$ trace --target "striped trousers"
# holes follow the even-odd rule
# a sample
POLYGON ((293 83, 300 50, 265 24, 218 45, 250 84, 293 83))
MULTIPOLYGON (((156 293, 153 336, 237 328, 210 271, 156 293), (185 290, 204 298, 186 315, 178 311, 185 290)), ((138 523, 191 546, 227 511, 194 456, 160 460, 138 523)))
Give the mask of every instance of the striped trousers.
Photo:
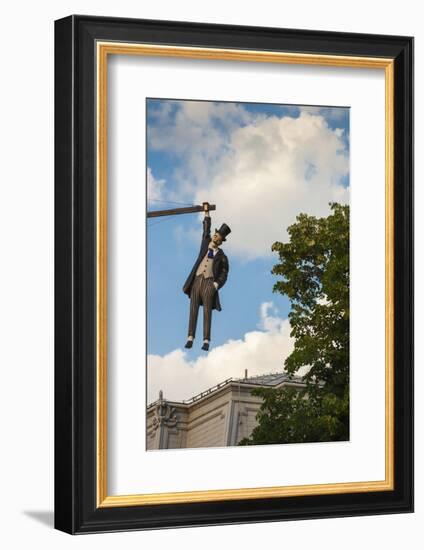
POLYGON ((196 276, 191 289, 190 298, 190 311, 188 332, 188 336, 195 338, 196 329, 199 309, 200 304, 203 304, 204 317, 203 322, 203 336, 204 340, 210 340, 211 332, 211 324, 213 300, 216 289, 213 283, 213 277, 205 278, 201 275, 196 276))

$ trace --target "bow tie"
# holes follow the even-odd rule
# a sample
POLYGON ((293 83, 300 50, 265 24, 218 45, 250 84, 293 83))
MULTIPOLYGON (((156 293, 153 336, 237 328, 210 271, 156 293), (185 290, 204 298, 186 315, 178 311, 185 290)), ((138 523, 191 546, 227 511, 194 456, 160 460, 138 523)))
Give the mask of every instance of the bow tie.
POLYGON ((208 248, 208 258, 213 259, 214 257, 214 251, 210 248, 208 248))

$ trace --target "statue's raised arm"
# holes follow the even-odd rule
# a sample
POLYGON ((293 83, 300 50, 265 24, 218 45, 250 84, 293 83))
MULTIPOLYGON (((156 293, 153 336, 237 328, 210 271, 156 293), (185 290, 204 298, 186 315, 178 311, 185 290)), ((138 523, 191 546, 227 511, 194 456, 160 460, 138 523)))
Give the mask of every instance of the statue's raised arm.
POLYGON ((211 239, 211 219, 209 209, 209 203, 205 202, 207 203, 203 203, 203 207, 205 215, 204 217, 203 224, 203 228, 202 241, 201 245, 203 246, 205 240, 210 241, 211 239))

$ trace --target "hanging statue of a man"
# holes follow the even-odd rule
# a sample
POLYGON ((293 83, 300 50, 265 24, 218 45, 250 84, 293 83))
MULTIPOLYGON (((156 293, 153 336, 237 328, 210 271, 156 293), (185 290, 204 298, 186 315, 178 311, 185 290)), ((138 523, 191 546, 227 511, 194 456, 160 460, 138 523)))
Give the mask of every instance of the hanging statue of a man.
POLYGON ((183 290, 190 298, 190 309, 188 333, 188 337, 185 347, 191 349, 195 337, 199 308, 203 304, 204 319, 203 324, 203 341, 202 350, 208 351, 211 337, 211 321, 213 308, 221 312, 221 307, 218 290, 223 287, 228 277, 229 267, 228 259, 220 246, 226 239, 231 230, 224 222, 211 238, 211 221, 208 203, 203 203, 205 215, 203 222, 203 235, 199 255, 184 285, 183 290))

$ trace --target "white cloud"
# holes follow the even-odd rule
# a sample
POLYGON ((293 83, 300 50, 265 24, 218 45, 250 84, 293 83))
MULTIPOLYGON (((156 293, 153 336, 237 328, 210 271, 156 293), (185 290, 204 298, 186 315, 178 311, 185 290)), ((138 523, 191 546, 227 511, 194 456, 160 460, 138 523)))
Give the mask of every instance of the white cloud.
POLYGON ((209 181, 216 172, 217 163, 222 156, 226 154, 229 144, 229 136, 232 130, 251 121, 252 117, 242 106, 234 103, 215 103, 204 101, 189 101, 173 102, 163 102, 153 111, 155 124, 148 126, 148 139, 149 145, 153 150, 169 152, 174 158, 184 161, 174 171, 174 180, 178 185, 178 191, 186 199, 192 200, 200 182, 209 181))
POLYGON ((240 105, 228 103, 194 102, 182 102, 177 108, 176 114, 170 116, 166 106, 160 116, 160 124, 149 129, 149 143, 153 148, 166 150, 181 161, 174 175, 179 191, 184 199, 199 204, 206 200, 218 206, 213 221, 217 227, 224 221, 233 229, 225 245, 229 253, 248 259, 269 255, 274 241, 286 239, 286 229, 300 212, 318 216, 329 215, 329 202, 349 202, 349 190, 343 186, 343 178, 348 174, 349 164, 345 141, 341 132, 330 128, 319 109, 304 108, 298 118, 257 115, 248 112, 240 105))
POLYGON ((340 136, 329 128, 322 117, 303 113, 299 118, 285 118, 270 117, 257 123, 236 129, 231 135, 231 151, 221 158, 216 174, 208 184, 200 185, 196 193, 195 202, 208 195, 217 206, 216 218, 229 224, 232 230, 226 248, 234 254, 249 258, 268 255, 274 241, 286 238, 286 228, 295 221, 296 215, 302 212, 318 216, 328 215, 329 209, 328 202, 348 202, 348 190, 342 186, 342 178, 348 173, 348 160, 344 152, 344 145, 340 136))
MULTIPOLYGON (((224 344, 212 349, 208 354, 191 361, 189 351, 178 349, 163 356, 149 354, 147 364, 148 404, 158 398, 159 390, 163 390, 165 398, 171 400, 180 400, 187 399, 231 377, 242 378, 246 368, 249 376, 282 371, 285 358, 290 354, 293 348, 293 342, 290 336, 290 326, 288 320, 269 315, 270 310, 275 314, 275 309, 272 302, 265 302, 260 309, 260 325, 264 330, 247 332, 241 340, 230 340, 224 344)), ((196 340, 195 345, 201 345, 196 340)))
POLYGON ((154 201, 162 199, 166 183, 164 179, 156 179, 154 176, 150 167, 148 167, 147 172, 147 197, 149 201, 154 201))
POLYGON ((331 118, 334 123, 338 122, 342 123, 345 120, 347 109, 346 107, 332 107, 318 106, 320 107, 314 106, 302 106, 301 111, 314 115, 319 115, 324 116, 327 120, 331 118))
POLYGON ((281 318, 277 317, 278 311, 275 307, 272 301, 267 302, 263 302, 260 307, 260 321, 258 327, 266 331, 278 331, 281 327, 283 321, 281 318), (271 311, 274 315, 270 315, 271 311))

